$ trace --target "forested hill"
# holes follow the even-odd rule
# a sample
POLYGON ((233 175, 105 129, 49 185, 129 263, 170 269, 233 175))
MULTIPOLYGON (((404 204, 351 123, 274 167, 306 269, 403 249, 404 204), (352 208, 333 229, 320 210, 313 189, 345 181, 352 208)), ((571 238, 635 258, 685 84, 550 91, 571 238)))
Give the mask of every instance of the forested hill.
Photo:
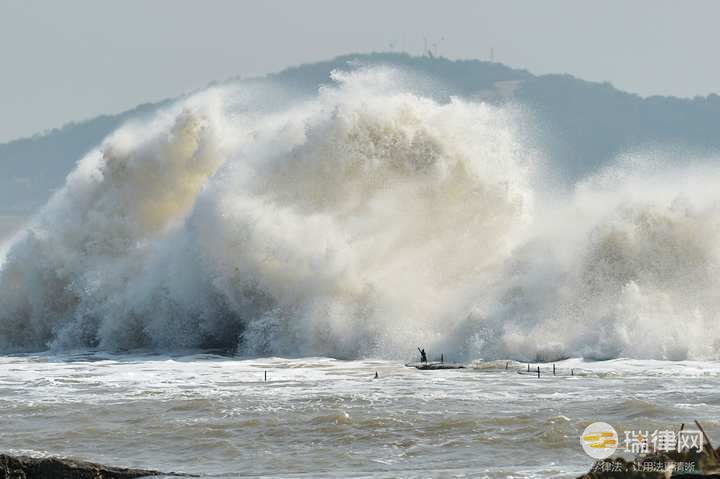
MULTIPOLYGON (((524 70, 513 69, 501 64, 474 60, 452 60, 428 56, 418 57, 395 53, 344 55, 333 60, 294 67, 267 76, 273 80, 297 89, 309 92, 330 81, 330 73, 337 69, 346 69, 354 65, 391 64, 410 69, 437 80, 443 87, 434 94, 441 102, 451 95, 476 97, 495 102, 515 101, 527 105, 542 128, 543 146, 558 167, 559 175, 571 181, 590 172, 619 153, 630 149, 658 145, 670 145, 711 154, 720 149, 720 95, 687 99, 657 96, 645 98, 618 90, 609 84, 584 81, 568 75, 550 75, 536 76, 524 70)), ((117 115, 107 115, 71 124, 28 138, 0 144, 0 215, 27 215, 45 202, 51 193, 63 183, 65 177, 79 158, 125 121, 147 115, 175 100, 169 99, 158 103, 141 105, 134 109, 117 115)), ((224 82, 250 81, 236 78, 224 82)))

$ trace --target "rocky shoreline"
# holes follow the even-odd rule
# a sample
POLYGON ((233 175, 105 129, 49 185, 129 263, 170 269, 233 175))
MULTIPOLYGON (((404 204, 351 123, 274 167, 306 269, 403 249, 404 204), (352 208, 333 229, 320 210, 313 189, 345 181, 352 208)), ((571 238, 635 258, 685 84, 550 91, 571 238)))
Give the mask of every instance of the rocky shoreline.
POLYGON ((51 457, 45 458, 36 458, 25 456, 16 456, 5 454, 0 454, 0 479, 130 479, 146 477, 168 476, 181 477, 198 477, 193 475, 172 472, 168 473, 154 470, 113 467, 91 462, 72 459, 51 457))

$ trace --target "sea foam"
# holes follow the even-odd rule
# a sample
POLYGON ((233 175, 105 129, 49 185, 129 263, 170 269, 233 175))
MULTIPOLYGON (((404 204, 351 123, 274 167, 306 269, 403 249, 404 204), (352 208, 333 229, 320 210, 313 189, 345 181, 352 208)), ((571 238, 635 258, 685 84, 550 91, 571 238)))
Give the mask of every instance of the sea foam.
POLYGON ((442 103, 424 94, 408 74, 389 68, 359 68, 333 74, 332 82, 310 98, 276 94, 278 85, 241 85, 211 88, 158 113, 152 120, 124 125, 80 161, 64 186, 8 248, 0 274, 0 350, 141 349, 228 348, 249 355, 322 355, 342 358, 407 356, 418 345, 459 358, 502 357, 551 359, 564 356, 708 359, 718 357, 717 298, 719 175, 700 161, 680 167, 667 160, 660 169, 640 154, 618 159, 566 190, 553 185, 552 158, 546 158, 530 134, 533 115, 517 105, 500 106, 456 97, 442 103))

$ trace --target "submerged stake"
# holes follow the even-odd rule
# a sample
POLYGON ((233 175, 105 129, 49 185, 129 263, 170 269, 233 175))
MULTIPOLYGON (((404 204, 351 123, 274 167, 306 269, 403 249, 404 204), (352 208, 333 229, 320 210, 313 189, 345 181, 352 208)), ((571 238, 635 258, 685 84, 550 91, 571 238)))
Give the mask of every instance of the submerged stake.
POLYGON ((540 368, 538 365, 537 370, 537 377, 540 378, 540 368))
POLYGON ((264 380, 266 383, 267 379, 267 370, 265 370, 264 373, 264 380))

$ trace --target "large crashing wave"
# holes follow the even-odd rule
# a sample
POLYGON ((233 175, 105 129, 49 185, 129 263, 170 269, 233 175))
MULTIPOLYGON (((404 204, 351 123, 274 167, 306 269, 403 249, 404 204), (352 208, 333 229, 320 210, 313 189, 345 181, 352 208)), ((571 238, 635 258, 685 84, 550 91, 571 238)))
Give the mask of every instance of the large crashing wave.
POLYGON ((697 161, 694 166, 640 156, 622 159, 616 164, 578 184, 562 205, 546 205, 548 219, 536 218, 536 228, 542 231, 540 240, 517 255, 510 292, 489 317, 494 316, 495 331, 501 331, 500 351, 531 354, 544 358, 573 355, 595 358, 625 357, 667 359, 717 359, 720 355, 720 295, 720 175, 713 164, 697 161), (544 253, 550 261, 537 259, 544 253))
POLYGON ((388 69, 369 69, 334 75, 334 86, 322 88, 314 98, 294 98, 274 86, 225 88, 202 93, 157 116, 152 122, 125 126, 88 154, 29 228, 10 246, 0 273, 0 351, 85 348, 167 350, 203 347, 231 347, 245 354, 269 354, 396 357, 409 354, 417 345, 463 357, 631 356, 668 358, 717 357, 719 333, 713 322, 717 314, 718 218, 715 189, 720 183, 700 167, 663 176, 635 167, 615 167, 576 186, 572 193, 555 193, 545 180, 537 151, 523 132, 528 117, 519 109, 457 99, 442 104, 425 97, 408 77, 388 69))

